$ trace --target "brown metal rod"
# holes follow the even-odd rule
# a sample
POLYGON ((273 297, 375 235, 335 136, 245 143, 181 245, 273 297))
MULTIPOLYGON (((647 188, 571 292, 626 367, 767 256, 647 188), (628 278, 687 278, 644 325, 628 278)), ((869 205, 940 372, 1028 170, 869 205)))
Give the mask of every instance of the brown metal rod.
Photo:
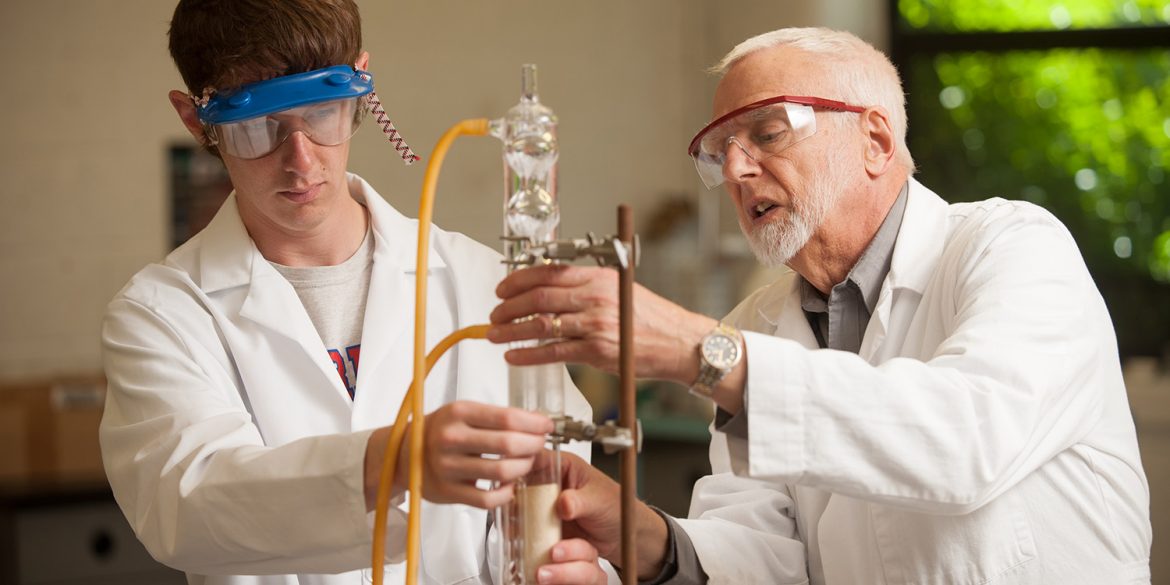
POLYGON ((619 268, 620 382, 619 424, 632 432, 635 439, 634 445, 624 449, 620 456, 621 511, 622 533, 621 537, 623 581, 624 585, 637 585, 637 562, 635 513, 637 478, 637 433, 634 334, 633 303, 634 265, 636 258, 633 213, 627 205, 619 205, 618 210, 618 237, 626 247, 628 258, 624 268, 619 268))

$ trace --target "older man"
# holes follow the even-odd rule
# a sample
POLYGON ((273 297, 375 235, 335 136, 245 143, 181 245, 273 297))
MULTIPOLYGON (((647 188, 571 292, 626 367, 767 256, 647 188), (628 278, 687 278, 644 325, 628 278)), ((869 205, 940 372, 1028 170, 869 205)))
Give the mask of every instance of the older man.
MULTIPOLYGON (((914 167, 905 142, 904 98, 897 73, 885 56, 850 34, 820 29, 783 29, 746 40, 723 59, 712 121, 693 140, 689 150, 707 187, 723 184, 737 209, 741 227, 760 262, 793 270, 744 300, 723 322, 684 310, 643 289, 636 292, 638 375, 680 382, 718 405, 711 455, 714 474, 697 483, 689 520, 674 520, 641 508, 638 568, 640 580, 676 583, 992 583, 999 584, 1148 583, 1150 535, 1148 496, 1108 313, 1067 230, 1046 211, 1026 203, 997 199, 951 206, 911 177, 914 167)), ((602 269, 552 266, 517 272, 501 283, 492 336, 497 341, 550 336, 553 317, 512 324, 514 317, 553 313, 565 341, 508 353, 513 364, 571 360, 616 370, 614 275, 602 269)), ((605 557, 620 563, 611 482, 572 460, 559 510, 572 529, 605 557)), ((582 549, 582 541, 565 541, 565 549, 582 549)), ((550 582, 562 576, 550 566, 550 582)))

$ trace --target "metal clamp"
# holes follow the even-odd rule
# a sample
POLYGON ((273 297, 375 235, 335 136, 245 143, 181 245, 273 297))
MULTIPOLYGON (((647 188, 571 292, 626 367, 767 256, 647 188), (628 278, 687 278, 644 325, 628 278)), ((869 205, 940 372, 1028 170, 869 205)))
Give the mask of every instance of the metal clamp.
POLYGON ((561 416, 552 418, 555 424, 554 430, 550 435, 550 440, 556 443, 565 443, 571 440, 596 442, 601 444, 603 451, 607 454, 612 454, 624 449, 634 446, 639 453, 642 447, 642 432, 640 420, 634 434, 629 429, 617 426, 613 420, 607 421, 602 425, 596 425, 590 422, 580 421, 567 416, 561 416))
POLYGON ((594 258, 599 266, 617 266, 623 269, 629 267, 632 258, 633 265, 637 265, 640 259, 640 247, 636 235, 632 246, 628 246, 615 236, 600 237, 588 232, 586 237, 535 244, 525 237, 503 236, 503 240, 523 244, 523 250, 510 260, 506 259, 502 262, 513 267, 527 266, 539 263, 558 261, 572 261, 586 256, 594 258))

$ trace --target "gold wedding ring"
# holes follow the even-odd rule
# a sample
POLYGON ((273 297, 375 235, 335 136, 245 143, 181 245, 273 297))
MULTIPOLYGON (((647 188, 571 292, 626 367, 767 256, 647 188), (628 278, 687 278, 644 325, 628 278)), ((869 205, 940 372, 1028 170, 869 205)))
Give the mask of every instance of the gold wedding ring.
POLYGON ((562 338, 562 323, 559 315, 553 315, 551 322, 551 336, 554 338, 562 338))

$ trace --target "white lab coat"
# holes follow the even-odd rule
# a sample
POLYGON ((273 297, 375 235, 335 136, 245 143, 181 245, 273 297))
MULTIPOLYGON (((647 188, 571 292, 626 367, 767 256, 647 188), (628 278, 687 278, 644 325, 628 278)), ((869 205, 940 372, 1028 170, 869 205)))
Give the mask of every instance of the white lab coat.
MULTIPOLYGON (((375 239, 374 264, 365 316, 356 398, 352 401, 295 291, 257 251, 239 217, 233 193, 207 228, 159 263, 139 272, 109 305, 102 333, 109 390, 101 431, 103 459, 115 497, 139 538, 156 559, 188 573, 189 583, 211 585, 360 584, 369 565, 373 514, 366 512, 362 484, 365 446, 371 429, 392 423, 411 377, 417 221, 396 213, 364 180, 350 174, 349 191, 369 209, 375 239)), ((485 322, 496 302, 493 289, 504 274, 498 254, 464 236, 433 229, 429 267, 427 350, 454 329, 485 322)), ((421 580, 426 583, 480 583, 497 554, 487 540, 488 514, 468 506, 423 504, 421 580)), ((425 403, 427 412, 456 399, 507 404, 507 375, 501 346, 470 339, 448 352, 428 377, 425 403)), ((387 556, 393 561, 403 560, 406 516, 404 502, 389 517, 387 556)), ((589 419, 589 406, 565 375, 567 412, 589 419)), ((404 562, 388 567, 386 583, 402 582, 404 562)), ((572 448, 587 458, 588 445, 572 448)))
POLYGON ((818 348, 800 304, 797 275, 790 273, 749 297, 728 317, 745 332, 748 361, 748 440, 715 433, 710 450, 714 474, 697 483, 689 520, 681 520, 712 583, 921 584, 1050 585, 1148 583, 1151 530, 1148 517, 1148 487, 1141 465, 1109 315, 1069 233, 1050 214, 1030 204, 1000 200, 950 205, 912 179, 906 210, 888 274, 858 354, 818 348))

